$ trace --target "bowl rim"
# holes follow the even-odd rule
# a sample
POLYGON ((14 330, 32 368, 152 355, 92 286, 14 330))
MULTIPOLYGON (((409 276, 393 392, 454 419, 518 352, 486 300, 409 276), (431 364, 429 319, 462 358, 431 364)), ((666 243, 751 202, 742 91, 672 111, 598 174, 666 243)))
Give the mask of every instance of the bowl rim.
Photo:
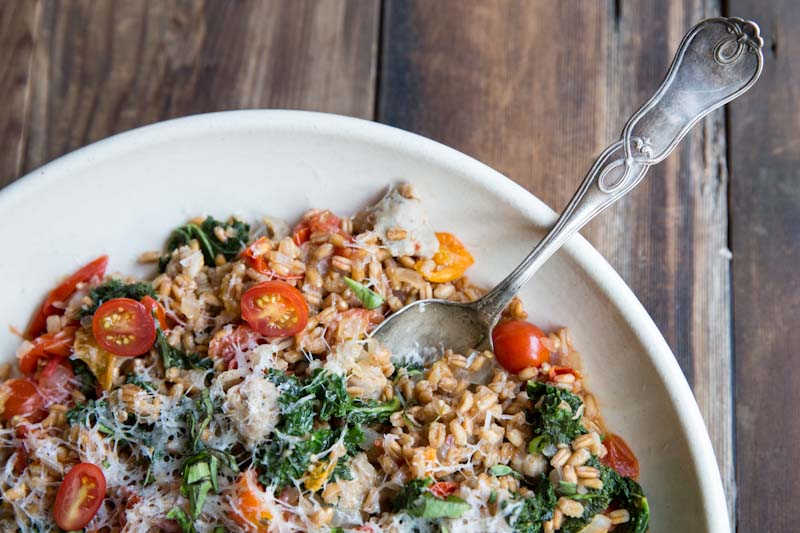
MULTIPOLYGON (((186 140, 200 135, 255 131, 262 128, 312 132, 348 137, 401 149, 408 154, 434 161, 446 167, 458 169, 476 180, 480 185, 497 193, 537 224, 550 225, 556 220, 556 213, 537 197, 504 175, 474 158, 429 138, 387 125, 363 119, 334 114, 296 110, 236 110, 192 115, 154 123, 116 134, 63 155, 18 179, 0 190, 0 210, 29 198, 47 188, 50 183, 73 176, 84 168, 127 152, 172 140, 186 140)), ((561 248, 613 304, 646 350, 651 363, 662 381, 675 408, 678 421, 684 431, 693 437, 689 444, 690 459, 697 473, 703 499, 704 518, 708 531, 730 531, 726 500, 712 444, 695 398, 668 344, 644 307, 620 276, 594 247, 580 235, 575 235, 561 248)))

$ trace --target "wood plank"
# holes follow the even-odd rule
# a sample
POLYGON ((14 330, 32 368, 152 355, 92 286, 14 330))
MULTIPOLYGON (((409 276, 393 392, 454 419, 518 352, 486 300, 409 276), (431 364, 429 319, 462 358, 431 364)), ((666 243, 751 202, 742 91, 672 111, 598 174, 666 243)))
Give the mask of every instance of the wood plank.
POLYGON ((787 465, 800 465, 800 422, 795 409, 800 402, 800 370, 794 358, 800 342, 798 322, 800 315, 800 150, 800 74, 797 59, 800 55, 800 14, 794 1, 782 0, 767 3, 743 0, 732 0, 729 6, 730 14, 754 20, 760 25, 765 39, 765 68, 760 80, 748 94, 730 107, 730 154, 733 269, 734 335, 736 362, 735 380, 737 424, 736 432, 738 485, 738 512, 740 531, 788 532, 797 530, 796 513, 786 510, 785 502, 800 502, 800 485, 787 465))
MULTIPOLYGON (((697 20, 719 13, 718 1, 702 0, 627 2, 551 2, 495 1, 408 2, 389 0, 385 11, 379 119, 446 143, 495 167, 559 210, 565 205, 599 151, 619 135, 624 120, 657 88, 682 36, 697 20)), ((588 226, 583 234, 604 254, 644 303, 672 347, 694 390, 712 437, 733 511, 733 471, 729 269, 727 250, 727 181, 722 113, 717 113, 689 135, 679 151, 657 168, 637 190, 588 226)))
POLYGON ((376 0, 335 0, 323 2, 308 0, 161 2, 107 2, 46 0, 31 73, 29 127, 20 171, 28 171, 62 154, 99 139, 144 124, 195 113, 244 108, 298 108, 334 112, 369 118, 373 115, 379 5, 376 0))
POLYGON ((3 140, 3 149, 0 153, 0 189, 20 174, 25 147, 26 129, 26 110, 29 104, 30 75, 33 53, 33 47, 39 25, 38 21, 41 11, 40 2, 8 2, 0 5, 0 93, 3 103, 0 107, 0 136, 3 140))

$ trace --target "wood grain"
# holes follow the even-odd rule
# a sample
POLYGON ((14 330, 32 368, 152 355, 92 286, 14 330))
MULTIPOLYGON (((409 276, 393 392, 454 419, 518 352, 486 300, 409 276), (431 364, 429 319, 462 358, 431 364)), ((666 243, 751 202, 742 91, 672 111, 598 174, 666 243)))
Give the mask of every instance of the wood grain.
POLYGON ((30 75, 33 53, 33 46, 37 37, 41 7, 40 2, 11 2, 0 5, 0 93, 3 103, 0 107, 0 137, 3 141, 3 148, 0 152, 0 187, 13 180, 20 174, 27 135, 26 115, 29 104, 31 84, 30 75))
POLYGON ((238 1, 216 0, 190 2, 168 1, 44 1, 40 22, 30 34, 35 35, 26 132, 21 136, 23 148, 17 173, 5 174, 7 181, 62 154, 99 139, 144 124, 194 113, 245 108, 298 108, 333 112, 369 118, 373 115, 379 5, 376 0, 334 0, 319 2, 312 0, 238 1))
MULTIPOLYGON (((465 1, 437 2, 388 0, 385 12, 379 119, 442 141, 497 168, 557 209, 563 207, 601 149, 618 137, 624 121, 655 89, 664 76, 681 37, 698 20, 718 13, 718 2, 695 0, 664 2, 589 2, 465 1)), ((678 152, 653 170, 637 190, 588 226, 583 233, 607 257, 640 298, 668 340, 693 388, 712 436, 733 513, 733 435, 732 418, 729 269, 727 239, 727 187, 723 115, 717 113, 689 135, 678 152)))
POLYGON ((800 55, 800 13, 795 2, 787 0, 766 3, 754 1, 735 0, 730 3, 730 13, 757 21, 765 38, 765 68, 760 80, 747 96, 730 107, 730 154, 734 307, 736 359, 736 386, 738 501, 740 531, 790 532, 798 530, 796 509, 786 509, 783 503, 800 501, 800 488, 790 466, 800 464, 800 427, 796 409, 800 402, 800 369, 796 361, 797 348, 800 344, 800 274, 800 123, 800 72, 797 60, 800 55))

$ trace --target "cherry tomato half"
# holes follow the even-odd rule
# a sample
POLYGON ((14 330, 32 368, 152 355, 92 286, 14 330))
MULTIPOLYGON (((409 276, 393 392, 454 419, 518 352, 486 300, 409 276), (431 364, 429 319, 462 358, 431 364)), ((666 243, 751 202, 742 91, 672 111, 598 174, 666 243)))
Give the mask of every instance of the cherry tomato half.
POLYGON ((639 463, 636 457, 626 442, 619 436, 612 434, 607 434, 603 442, 608 452, 601 460, 603 464, 613 469, 619 474, 633 479, 637 479, 639 475, 639 463))
POLYGON ((492 337, 496 359, 506 370, 512 373, 517 373, 528 367, 539 367, 542 363, 550 361, 550 353, 543 345, 539 339, 546 336, 539 328, 529 322, 518 320, 511 320, 497 325, 492 332, 492 337))
POLYGON ((152 317, 154 312, 162 331, 169 329, 166 317, 166 312, 163 306, 156 300, 149 296, 144 296, 141 300, 142 306, 143 304, 152 317))
POLYGON ((92 463, 80 463, 73 466, 62 482, 57 492, 54 509, 54 521, 62 529, 66 531, 78 530, 84 528, 92 519, 103 502, 106 492, 106 480, 102 471, 92 463))
POLYGON ((7 381, 0 386, 0 395, 2 407, 2 418, 7 421, 11 420, 14 416, 21 416, 34 423, 38 422, 44 419, 47 413, 43 406, 44 401, 39 391, 36 386, 31 380, 25 379, 12 379, 7 381))
POLYGON ((40 372, 38 378, 39 389, 43 399, 50 403, 58 403, 66 400, 71 396, 70 389, 74 382, 75 375, 71 365, 68 361, 58 358, 52 358, 40 372))
POLYGON ((65 302, 75 291, 78 284, 82 282, 87 282, 95 277, 101 278, 104 274, 109 260, 108 256, 104 255, 85 265, 65 280, 49 293, 42 305, 32 319, 25 333, 26 338, 33 338, 45 331, 46 327, 46 318, 51 315, 55 314, 59 315, 63 314, 64 310, 54 306, 59 302, 65 302))
POLYGON ((33 345, 30 350, 21 356, 19 362, 20 370, 27 374, 31 374, 36 371, 38 360, 52 356, 63 357, 67 357, 71 354, 77 328, 74 326, 68 326, 55 333, 48 333, 41 335, 32 341, 33 345))
POLYGON ((442 481, 433 483, 429 488, 430 492, 439 498, 443 499, 453 494, 458 489, 459 485, 457 482, 442 481))
POLYGON ((156 340, 156 330, 154 321, 148 309, 141 303, 129 298, 116 298, 103 303, 95 312, 92 323, 93 335, 99 347, 113 354, 121 356, 138 356, 150 350, 156 340))
POLYGON ((308 320, 308 305, 299 290, 285 282, 276 280, 260 283, 247 290, 243 295, 241 301, 242 318, 257 332, 268 337, 279 337, 295 335, 304 329, 308 320))
POLYGON ((433 260, 436 266, 432 271, 426 271, 423 267, 427 261, 421 260, 416 263, 414 268, 423 275, 426 280, 437 283, 444 283, 453 281, 463 276, 467 268, 474 263, 474 258, 459 240, 453 235, 449 233, 435 233, 439 243, 439 250, 433 255, 433 260))

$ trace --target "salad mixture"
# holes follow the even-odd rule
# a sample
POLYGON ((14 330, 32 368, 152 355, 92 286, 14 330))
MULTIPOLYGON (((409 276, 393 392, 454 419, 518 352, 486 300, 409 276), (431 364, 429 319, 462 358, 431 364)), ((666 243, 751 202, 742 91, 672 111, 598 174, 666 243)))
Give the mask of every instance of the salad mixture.
POLYGON ((1 531, 174 532, 425 532, 644 533, 647 529, 650 511, 638 479, 639 464, 624 440, 605 429, 594 397, 585 389, 579 359, 564 329, 546 333, 530 323, 519 299, 512 302, 493 334, 495 352, 445 353, 432 364, 393 365, 392 354, 368 335, 387 315, 416 300, 430 297, 469 302, 482 294, 464 275, 474 258, 454 234, 434 232, 411 185, 393 187, 381 201, 352 217, 341 218, 328 210, 309 210, 293 227, 268 217, 253 226, 235 217, 223 221, 210 217, 194 219, 172 231, 162 252, 146 252, 139 260, 154 263, 152 280, 107 273, 107 255, 89 262, 50 291, 30 321, 17 352, 18 364, 0 367, 0 527, 1 531))

